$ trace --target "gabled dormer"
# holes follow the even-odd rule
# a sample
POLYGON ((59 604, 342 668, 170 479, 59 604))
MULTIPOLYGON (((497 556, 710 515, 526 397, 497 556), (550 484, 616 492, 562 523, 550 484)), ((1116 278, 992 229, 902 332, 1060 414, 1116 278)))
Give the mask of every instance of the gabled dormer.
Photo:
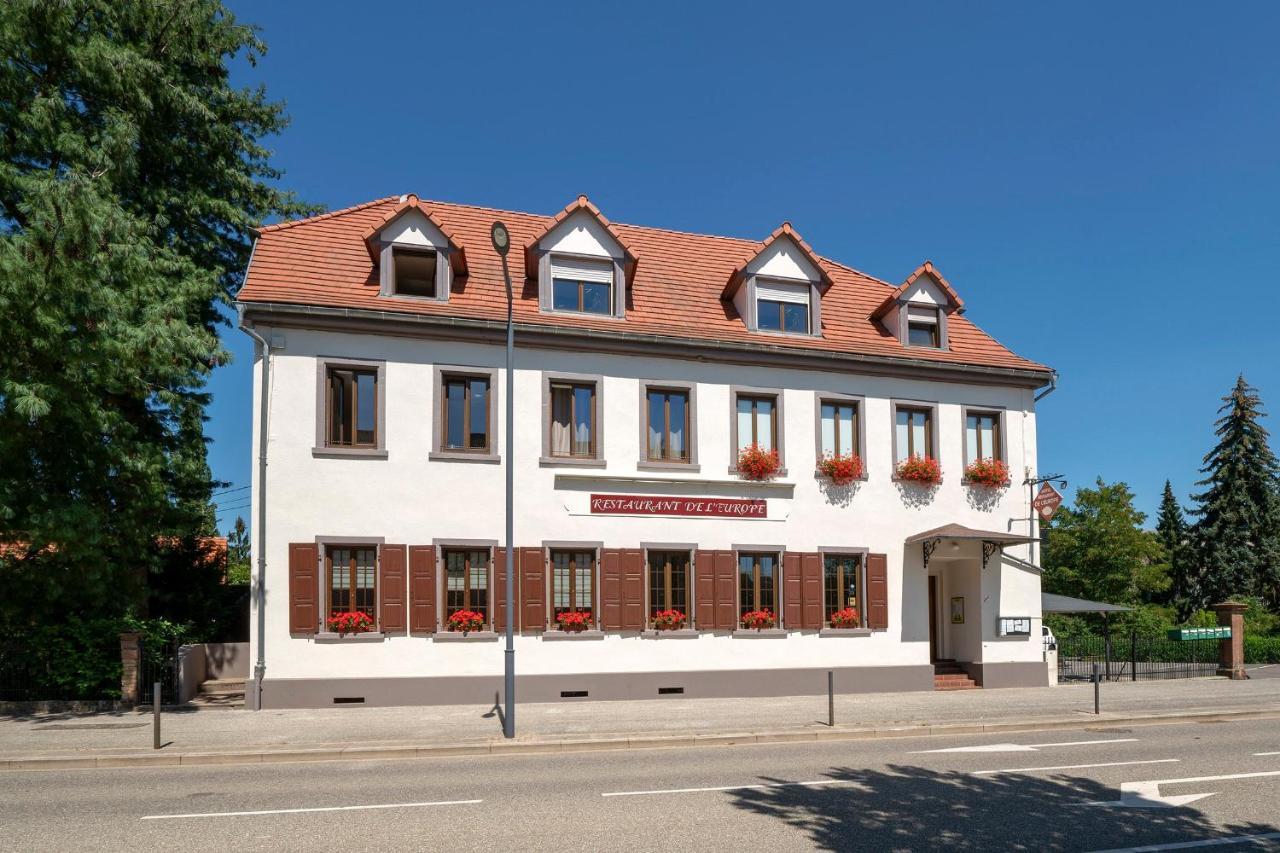
POLYGON ((625 317, 627 288, 635 273, 637 259, 625 244, 617 230, 585 196, 579 197, 558 214, 543 232, 535 237, 525 248, 527 274, 537 282, 540 310, 551 313, 567 313, 620 318, 625 317))
POLYGON ((906 347, 942 350, 948 350, 947 318, 951 315, 964 313, 963 301, 932 263, 926 261, 886 298, 871 316, 872 320, 878 321, 906 347))
POLYGON ((411 194, 406 196, 379 222, 370 227, 364 234, 365 244, 378 270, 381 296, 387 297, 447 301, 455 279, 466 274, 466 262, 464 248, 417 197, 411 194))
POLYGON ((789 222, 785 222, 764 241, 760 250, 733 271, 721 297, 732 302, 749 330, 767 333, 821 336, 821 297, 830 288, 831 280, 813 251, 789 222))

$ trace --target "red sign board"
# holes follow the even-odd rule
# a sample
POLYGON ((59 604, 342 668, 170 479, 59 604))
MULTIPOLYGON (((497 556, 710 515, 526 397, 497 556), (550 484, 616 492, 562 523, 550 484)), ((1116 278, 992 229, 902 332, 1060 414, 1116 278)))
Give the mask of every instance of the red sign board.
POLYGON ((767 502, 763 499, 749 499, 698 497, 661 497, 637 495, 623 495, 591 494, 590 499, 590 513, 595 514, 680 516, 742 518, 767 518, 767 502))
POLYGON ((1048 483, 1044 483, 1034 499, 1032 505, 1043 521, 1049 521, 1063 501, 1062 495, 1048 483))

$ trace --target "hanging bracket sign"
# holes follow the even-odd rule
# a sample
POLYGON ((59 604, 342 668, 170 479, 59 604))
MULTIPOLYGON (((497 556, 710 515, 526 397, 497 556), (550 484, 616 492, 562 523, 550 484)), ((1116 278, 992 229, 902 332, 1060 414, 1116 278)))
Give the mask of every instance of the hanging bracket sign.
POLYGON ((678 516, 741 518, 767 518, 767 502, 763 499, 749 499, 702 497, 660 497, 639 495, 591 494, 590 499, 590 514, 678 516))
POLYGON ((1043 483, 1040 490, 1033 499, 1032 506, 1043 521, 1048 522, 1052 517, 1063 501, 1062 495, 1049 483, 1043 483))

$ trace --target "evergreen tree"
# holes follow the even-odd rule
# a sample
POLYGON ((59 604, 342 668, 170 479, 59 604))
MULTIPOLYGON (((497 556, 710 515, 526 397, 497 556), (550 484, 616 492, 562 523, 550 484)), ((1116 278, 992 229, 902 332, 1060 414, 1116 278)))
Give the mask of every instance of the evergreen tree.
POLYGON ((1196 496, 1194 536, 1201 581, 1202 604, 1236 597, 1261 594, 1275 607, 1280 601, 1280 590, 1276 581, 1280 568, 1280 513, 1277 508, 1280 485, 1280 465, 1268 445, 1268 433, 1259 421, 1265 416, 1259 396, 1241 374, 1231 392, 1224 399, 1215 429, 1218 443, 1205 457, 1201 471, 1207 476, 1197 484, 1208 488, 1196 496))
POLYGON ((261 140, 286 127, 282 104, 269 101, 262 89, 237 89, 228 84, 228 63, 243 55, 251 61, 266 48, 253 28, 238 23, 219 1, 152 2, 10 0, 0 7, 0 304, 4 344, 0 349, 0 541, 21 545, 0 555, 0 580, 7 591, 0 608, 0 623, 17 612, 28 622, 78 609, 109 614, 141 602, 141 580, 164 567, 171 543, 214 531, 202 424, 208 374, 227 359, 216 331, 248 259, 252 228, 271 216, 308 212, 272 184, 277 177, 261 140))
POLYGON ((1171 582, 1169 599, 1178 612, 1180 620, 1184 620, 1194 611, 1202 606, 1199 579, 1195 571, 1195 562, 1187 558, 1189 529, 1181 506, 1174 495, 1170 482, 1166 480, 1157 518, 1156 535, 1164 550, 1164 560, 1171 582))
POLYGON ((243 518, 238 516, 228 537, 227 560, 227 577, 228 583, 240 585, 249 583, 251 576, 250 551, 250 542, 247 527, 243 518))

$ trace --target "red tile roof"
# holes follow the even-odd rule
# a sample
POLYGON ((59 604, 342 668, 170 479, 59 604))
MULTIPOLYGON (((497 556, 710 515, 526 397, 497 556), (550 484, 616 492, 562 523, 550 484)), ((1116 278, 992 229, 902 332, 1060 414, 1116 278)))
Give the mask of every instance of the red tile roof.
MULTIPOLYGON (((762 241, 686 233, 658 228, 609 223, 609 229, 637 260, 622 329, 636 333, 730 342, 761 343, 803 351, 824 351, 1049 372, 1048 368, 1010 352, 962 315, 948 319, 948 351, 913 349, 909 352, 871 316, 898 288, 815 253, 814 260, 832 282, 822 299, 822 337, 781 338, 749 332, 723 291, 732 274, 765 248, 762 241)), ((447 302, 395 300, 379 296, 379 278, 363 238, 403 204, 394 196, 315 217, 263 227, 239 299, 243 303, 283 303, 488 320, 505 320, 505 287, 500 259, 490 248, 490 227, 496 218, 506 223, 514 246, 527 246, 556 222, 556 217, 434 201, 422 203, 443 232, 468 251, 468 274, 456 282, 447 302)), ((539 312, 536 286, 518 286, 527 279, 525 252, 513 252, 509 258, 518 296, 514 311, 517 323, 618 332, 619 320, 539 312)), ((583 196, 560 215, 590 204, 583 196)))

